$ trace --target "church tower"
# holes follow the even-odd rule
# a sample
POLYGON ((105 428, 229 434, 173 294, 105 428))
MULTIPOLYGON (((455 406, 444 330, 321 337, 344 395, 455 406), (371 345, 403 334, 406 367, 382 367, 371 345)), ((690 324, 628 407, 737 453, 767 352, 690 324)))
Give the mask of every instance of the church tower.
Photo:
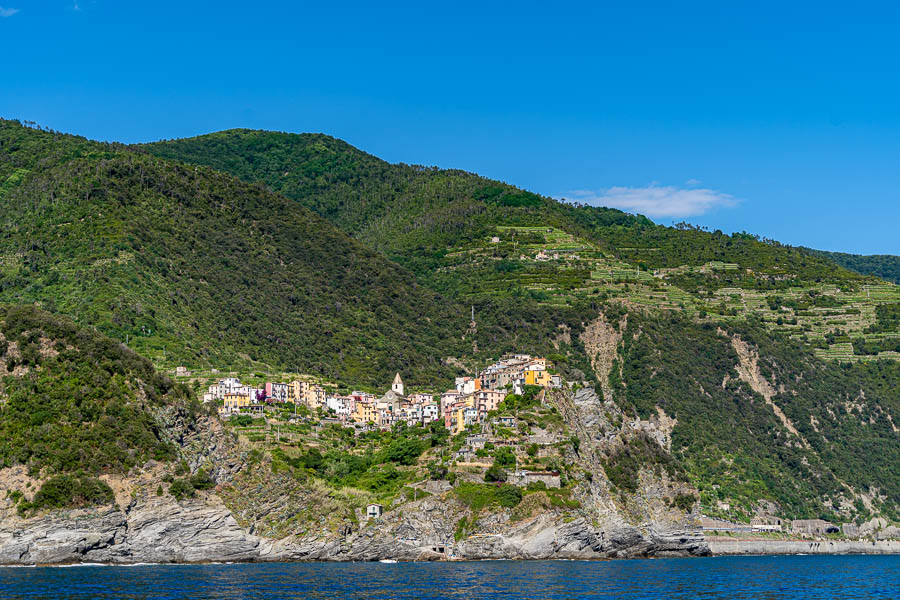
POLYGON ((400 376, 398 372, 395 377, 391 388, 393 392, 401 396, 404 396, 404 385, 400 376))

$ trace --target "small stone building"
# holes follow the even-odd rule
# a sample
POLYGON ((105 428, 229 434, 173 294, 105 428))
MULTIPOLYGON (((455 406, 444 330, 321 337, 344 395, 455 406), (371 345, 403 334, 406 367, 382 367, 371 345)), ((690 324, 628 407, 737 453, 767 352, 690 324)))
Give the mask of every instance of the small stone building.
POLYGON ((366 508, 366 514, 367 518, 376 519, 381 517, 383 513, 383 505, 374 503, 372 504, 368 504, 366 508))

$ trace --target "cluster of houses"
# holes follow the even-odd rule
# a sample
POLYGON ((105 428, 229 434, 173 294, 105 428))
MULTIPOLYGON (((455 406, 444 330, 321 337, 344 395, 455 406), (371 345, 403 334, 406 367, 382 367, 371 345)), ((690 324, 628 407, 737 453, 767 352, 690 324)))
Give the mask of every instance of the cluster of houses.
POLYGON ((543 387, 561 387, 561 379, 548 371, 546 359, 517 354, 508 356, 492 364, 474 377, 457 377, 455 387, 440 394, 424 393, 407 394, 399 372, 395 377, 388 391, 380 398, 370 393, 355 391, 348 395, 337 395, 314 383, 296 380, 289 383, 267 382, 261 387, 246 385, 236 378, 225 378, 210 386, 204 397, 205 402, 221 402, 220 413, 223 417, 241 413, 264 413, 267 407, 288 403, 304 405, 314 412, 320 409, 342 422, 387 429, 402 421, 409 425, 426 425, 441 419, 445 427, 457 433, 474 424, 484 422, 489 412, 496 410, 510 389, 520 395, 528 385, 543 387))

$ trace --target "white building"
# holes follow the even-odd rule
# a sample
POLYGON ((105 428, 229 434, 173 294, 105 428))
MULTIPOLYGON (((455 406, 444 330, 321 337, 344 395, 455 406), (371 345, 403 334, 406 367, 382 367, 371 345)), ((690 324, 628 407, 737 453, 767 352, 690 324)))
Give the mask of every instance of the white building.
POLYGON ((426 404, 422 406, 422 420, 423 424, 428 424, 434 421, 438 420, 440 412, 438 404, 426 404))
POLYGON ((394 380, 392 384, 391 389, 394 393, 400 396, 405 396, 404 389, 404 385, 399 373, 399 371, 395 376, 394 380))

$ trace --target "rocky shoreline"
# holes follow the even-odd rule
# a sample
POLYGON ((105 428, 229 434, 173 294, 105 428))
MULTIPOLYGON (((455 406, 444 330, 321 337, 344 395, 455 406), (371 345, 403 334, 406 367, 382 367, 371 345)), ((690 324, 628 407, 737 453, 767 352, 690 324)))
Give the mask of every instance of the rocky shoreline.
POLYGON ((452 521, 441 518, 441 503, 432 499, 420 501, 417 506, 390 513, 376 523, 364 524, 357 530, 331 534, 296 536, 280 539, 262 537, 242 528, 218 497, 214 496, 179 503, 167 498, 155 498, 121 509, 60 511, 25 520, 10 515, 0 522, 0 565, 44 565, 86 563, 122 564, 295 561, 460 560, 504 559, 598 559, 667 556, 707 555, 709 550, 701 535, 689 531, 641 529, 623 523, 600 532, 581 518, 562 523, 550 513, 520 522, 502 524, 502 534, 473 535, 454 542, 452 521))
POLYGON ((536 560, 559 559, 594 560, 649 557, 820 554, 900 554, 900 540, 782 540, 740 539, 703 535, 696 531, 660 530, 650 526, 644 529, 621 523, 608 523, 603 532, 581 519, 561 522, 550 513, 503 527, 503 533, 473 535, 444 545, 451 522, 440 518, 441 502, 426 499, 402 512, 387 513, 384 519, 338 535, 302 536, 274 539, 259 536, 241 527, 218 497, 213 496, 179 503, 167 498, 154 498, 123 509, 63 511, 25 520, 9 516, 0 523, 0 565, 54 565, 88 563, 116 564, 305 561, 335 561, 536 560))

